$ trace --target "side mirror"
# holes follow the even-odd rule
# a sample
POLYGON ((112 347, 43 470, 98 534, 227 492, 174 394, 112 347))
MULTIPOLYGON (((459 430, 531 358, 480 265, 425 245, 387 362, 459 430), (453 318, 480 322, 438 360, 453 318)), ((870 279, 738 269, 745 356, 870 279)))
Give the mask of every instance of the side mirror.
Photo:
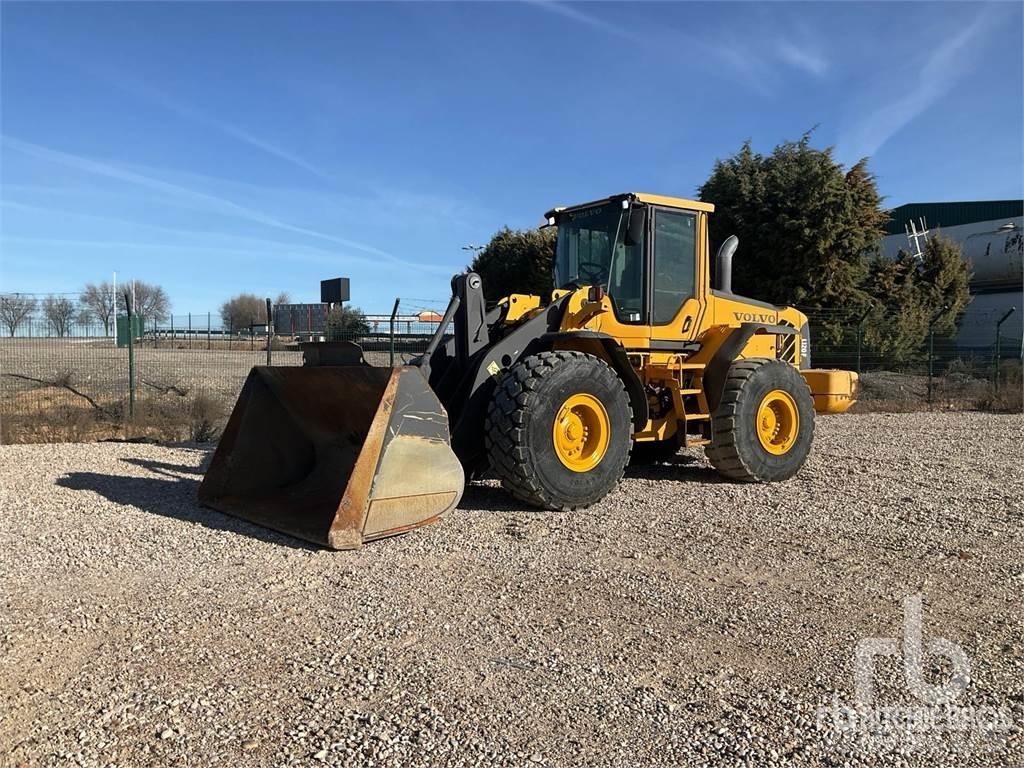
POLYGON ((624 240, 625 246, 635 246, 640 244, 643 240, 645 220, 645 209, 636 207, 631 209, 624 240))

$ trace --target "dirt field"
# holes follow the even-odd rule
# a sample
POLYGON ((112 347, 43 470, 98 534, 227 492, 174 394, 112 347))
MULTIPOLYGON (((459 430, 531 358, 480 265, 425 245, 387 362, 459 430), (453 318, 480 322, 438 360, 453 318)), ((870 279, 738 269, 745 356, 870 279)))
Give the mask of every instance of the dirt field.
MULTIPOLYGON (((5 375, 0 380, 0 394, 31 389, 35 384, 17 376, 51 380, 63 373, 70 373, 72 380, 82 391, 102 399, 127 397, 128 367, 128 352, 126 348, 116 348, 111 339, 56 339, 0 338, 0 370, 5 375)), ((203 340, 196 339, 192 348, 188 348, 188 340, 160 341, 155 347, 151 341, 138 344, 134 351, 138 387, 142 395, 173 385, 183 388, 198 389, 235 398, 252 366, 266 364, 266 351, 257 344, 254 350, 245 342, 234 342, 235 349, 226 349, 222 346, 207 350, 203 340)), ((274 350, 272 354, 273 365, 302 365, 302 355, 300 351, 274 350)), ((367 351, 366 358, 373 365, 387 365, 387 351, 367 351)))
MULTIPOLYGON (((76 387, 100 400, 121 399, 127 396, 128 368, 128 349, 115 347, 110 339, 19 339, 0 340, 0 361, 4 374, 16 374, 33 378, 50 380, 67 371, 76 387)), ((260 349, 253 351, 248 348, 207 350, 199 347, 197 339, 195 348, 174 348, 144 344, 134 350, 138 388, 143 395, 155 391, 154 387, 178 386, 182 388, 201 388, 235 398, 252 365, 265 364, 266 352, 260 349)), ((274 364, 301 365, 301 352, 274 351, 274 364)), ((33 383, 5 376, 1 386, 8 392, 32 389, 33 383)))
MULTIPOLYGON (((699 454, 682 454, 670 464, 631 468, 620 491, 586 512, 550 513, 520 508, 490 483, 469 488, 460 509, 439 525, 348 554, 324 551, 195 506, 205 449, 128 444, 7 446, 0 449, 0 584, 0 765, 164 766, 379 765, 584 765, 589 766, 822 764, 1017 765, 1024 763, 1024 646, 1020 597, 1024 582, 1024 471, 1021 466, 1023 417, 977 414, 866 414, 820 420, 812 459, 796 480, 758 487, 719 482, 699 454), (853 703, 853 652, 861 639, 904 637, 902 600, 918 593, 923 599, 923 675, 937 686, 956 672, 934 641, 945 638, 966 653, 970 680, 949 705, 976 717, 964 731, 847 733, 833 707, 853 703)), ((876 663, 872 706, 919 707, 897 658, 876 663)))
MULTIPOLYGON (((82 441, 145 436, 166 440, 189 438, 188 414, 200 397, 206 401, 216 427, 222 427, 252 366, 266 364, 266 350, 250 350, 247 343, 234 341, 235 349, 205 349, 204 340, 196 339, 191 350, 183 340, 141 343, 135 350, 137 422, 127 425, 129 368, 127 349, 115 347, 111 339, 0 339, 0 435, 0 442, 82 441)), ((302 365, 302 352, 273 350, 273 365, 302 365)), ((365 359, 373 365, 389 365, 388 352, 366 351, 365 359)), ((398 358, 403 362, 413 355, 399 351, 398 358)))
MULTIPOLYGON (((146 340, 135 349, 136 377, 136 419, 129 422, 128 349, 116 348, 110 338, 0 338, 0 443, 81 441, 146 437, 162 441, 202 439, 221 430, 252 366, 266 364, 266 350, 252 349, 247 341, 231 341, 235 348, 228 349, 224 340, 214 340, 212 349, 205 349, 205 339, 180 339, 146 340)), ((927 404, 928 376, 913 373, 867 372, 862 376, 857 412, 982 409, 1004 412, 1021 412, 1020 367, 1008 364, 1002 394, 994 397, 989 379, 991 372, 981 368, 934 377, 932 405, 927 404)), ((386 339, 369 342, 363 356, 371 365, 389 365, 386 339)), ((400 341, 395 359, 403 363, 415 356, 425 342, 422 338, 400 341)), ((301 352, 275 349, 272 355, 273 365, 301 365, 301 352)))

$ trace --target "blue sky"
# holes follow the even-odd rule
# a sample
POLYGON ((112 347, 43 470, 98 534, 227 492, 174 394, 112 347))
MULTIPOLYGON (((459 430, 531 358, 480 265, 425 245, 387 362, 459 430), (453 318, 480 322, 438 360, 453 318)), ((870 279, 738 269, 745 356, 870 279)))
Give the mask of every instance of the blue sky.
POLYGON ((692 197, 717 158, 730 155, 749 137, 761 152, 816 125, 815 144, 832 145, 846 164, 868 154, 887 202, 1021 197, 1023 190, 1022 6, 1018 3, 650 3, 195 3, 74 4, 5 2, 0 5, 0 95, 2 99, 0 291, 76 291, 87 281, 133 277, 165 285, 176 313, 212 311, 238 290, 316 301, 320 278, 350 275, 354 301, 368 311, 387 311, 396 295, 412 306, 445 302, 449 276, 468 261, 462 245, 484 242, 500 226, 533 227, 547 208, 631 189, 692 197))

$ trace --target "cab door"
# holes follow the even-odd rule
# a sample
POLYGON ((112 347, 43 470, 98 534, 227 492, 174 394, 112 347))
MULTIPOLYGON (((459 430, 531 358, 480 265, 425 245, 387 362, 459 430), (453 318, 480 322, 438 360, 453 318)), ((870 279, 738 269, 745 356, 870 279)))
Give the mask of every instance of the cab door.
POLYGON ((651 231, 652 239, 649 297, 652 350, 676 351, 697 337, 703 304, 700 300, 702 282, 707 278, 699 267, 698 254, 706 218, 695 211, 656 207, 651 231))

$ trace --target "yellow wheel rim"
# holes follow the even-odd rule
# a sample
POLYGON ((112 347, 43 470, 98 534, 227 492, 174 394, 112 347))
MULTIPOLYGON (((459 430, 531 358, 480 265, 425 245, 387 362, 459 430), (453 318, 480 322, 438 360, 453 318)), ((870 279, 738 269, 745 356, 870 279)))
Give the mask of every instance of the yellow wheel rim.
POLYGON ((553 443, 556 455, 564 466, 575 472, 587 472, 599 464, 607 451, 610 433, 610 424, 607 412, 600 400, 590 394, 580 393, 571 396, 562 404, 555 417, 553 427, 553 443))
POLYGON ((799 412, 794 397, 784 390, 776 389, 765 395, 758 409, 756 427, 759 440, 763 448, 770 453, 780 455, 787 453, 795 444, 799 431, 799 412))

